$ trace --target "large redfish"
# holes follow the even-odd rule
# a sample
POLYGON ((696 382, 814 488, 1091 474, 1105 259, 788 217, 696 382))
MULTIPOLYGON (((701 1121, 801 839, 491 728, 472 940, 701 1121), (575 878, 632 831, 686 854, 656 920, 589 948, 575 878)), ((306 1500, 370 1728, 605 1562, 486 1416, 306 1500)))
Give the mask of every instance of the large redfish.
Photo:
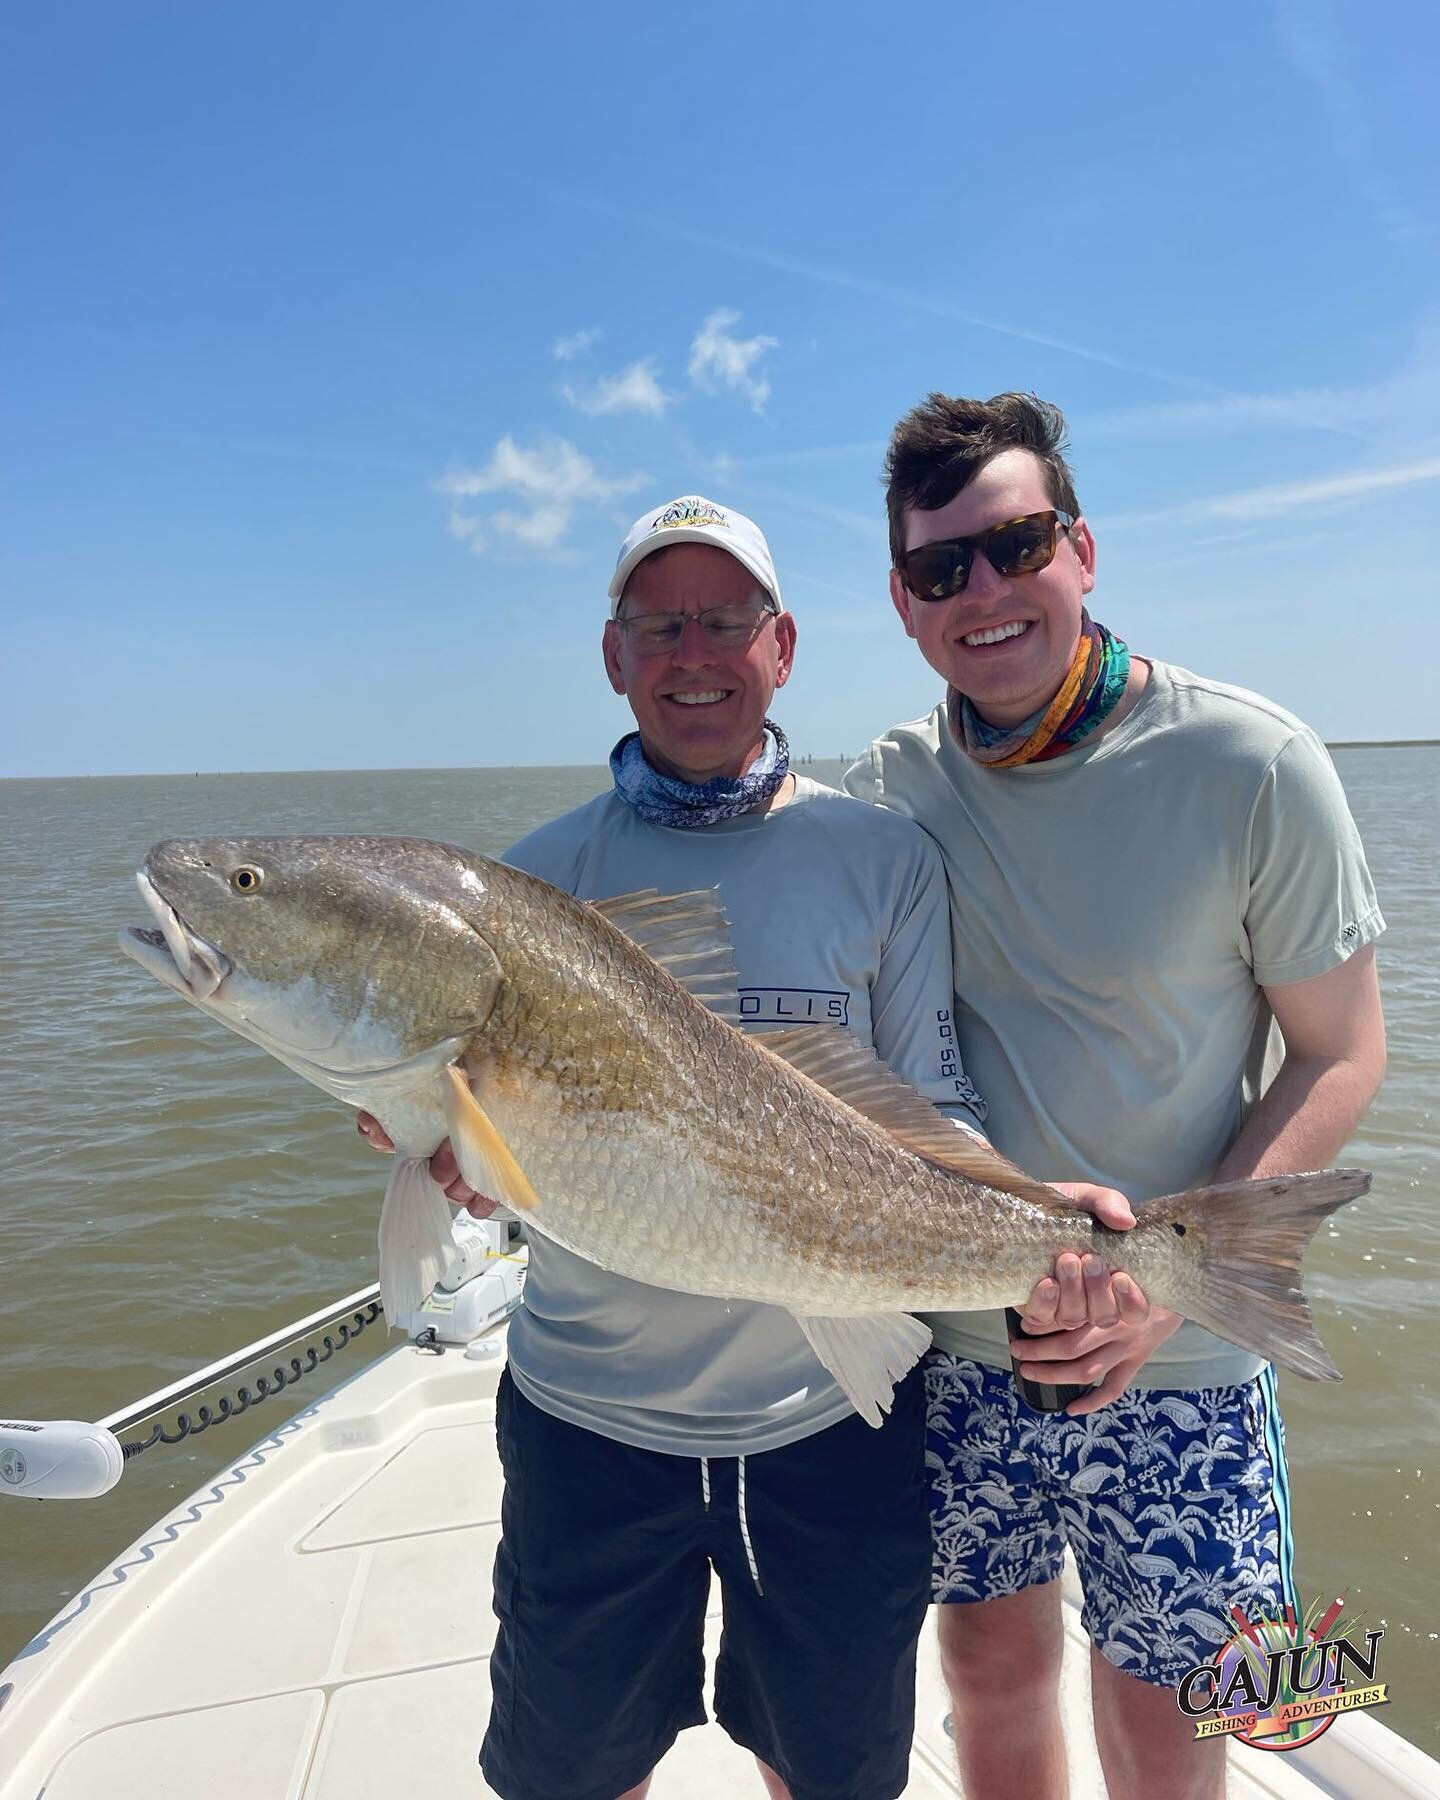
POLYGON ((1135 1230, 1115 1235, 952 1125, 840 1027, 811 1026, 758 1038, 741 1033, 726 920, 713 891, 581 903, 529 875, 447 846, 407 838, 317 837, 168 841, 152 849, 137 880, 159 927, 126 931, 122 946, 171 988, 338 1099, 376 1115, 398 1148, 380 1224, 380 1282, 389 1318, 417 1307, 446 1266, 451 1211, 424 1163, 447 1134, 469 1183, 515 1210, 535 1230, 605 1268, 670 1289, 772 1303, 789 1309, 821 1359, 871 1423, 930 1338, 910 1313, 1019 1305, 1061 1250, 1092 1251, 1134 1275, 1150 1298, 1305 1376, 1336 1379, 1299 1286, 1298 1261, 1319 1220, 1369 1187, 1365 1172, 1333 1171, 1229 1184, 1139 1204, 1135 1230))

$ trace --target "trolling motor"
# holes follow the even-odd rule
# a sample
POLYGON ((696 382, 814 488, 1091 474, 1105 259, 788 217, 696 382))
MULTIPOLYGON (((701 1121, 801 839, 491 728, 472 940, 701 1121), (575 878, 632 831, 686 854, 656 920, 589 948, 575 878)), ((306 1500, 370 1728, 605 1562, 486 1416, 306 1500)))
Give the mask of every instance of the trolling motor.
POLYGON ((0 1495, 46 1499, 90 1499, 108 1492, 119 1481, 124 1465, 124 1451, 114 1434, 103 1425, 76 1421, 0 1421, 0 1495))
MULTIPOLYGON (((0 1420, 0 1497, 61 1500, 97 1499, 118 1484, 127 1461, 157 1443, 174 1444, 242 1413, 297 1382, 355 1339, 380 1313, 378 1284, 372 1284, 96 1422, 0 1420), (157 1422, 147 1437, 122 1443, 119 1434, 160 1417, 247 1367, 276 1355, 283 1347, 289 1351, 288 1368, 276 1367, 233 1395, 221 1394, 215 1408, 201 1404, 196 1422, 181 1413, 172 1432, 157 1422), (318 1339, 323 1347, 302 1348, 304 1339, 318 1339)), ((478 1221, 462 1210, 452 1219, 454 1250, 446 1273, 420 1307, 397 1322, 410 1338, 434 1349, 468 1345, 492 1329, 520 1303, 526 1257, 517 1240, 518 1228, 501 1221, 478 1221)))

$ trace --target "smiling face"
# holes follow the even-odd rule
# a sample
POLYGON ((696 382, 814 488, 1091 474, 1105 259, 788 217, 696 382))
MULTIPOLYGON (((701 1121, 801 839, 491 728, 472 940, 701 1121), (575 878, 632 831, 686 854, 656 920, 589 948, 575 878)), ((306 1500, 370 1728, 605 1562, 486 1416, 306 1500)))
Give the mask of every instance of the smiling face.
MULTIPOLYGON (((1087 525, 1081 520, 1059 533, 1053 562, 1036 573, 1007 578, 998 574, 983 554, 976 554, 964 593, 939 602, 920 601, 906 588, 898 571, 890 571, 891 596, 908 634, 915 639, 927 661, 993 725, 1015 726, 1046 705, 1060 688, 1076 648, 1084 599, 1094 586, 1095 546, 1087 525)), ((995 456, 945 505, 934 510, 906 509, 905 548, 978 533, 995 525, 1054 507, 1041 465, 1028 450, 1012 449, 995 456)))
MULTIPOLYGON (((730 648, 713 643, 697 623, 688 624, 676 646, 653 654, 638 650, 621 622, 607 621, 604 638, 604 663, 614 691, 625 695, 636 718, 646 756, 656 769, 696 785, 718 776, 740 777, 762 750, 764 721, 775 691, 789 679, 797 633, 790 614, 765 615, 750 643, 730 648)), ((714 545, 686 542, 655 551, 639 563, 627 581, 619 607, 620 619, 644 613, 669 612, 693 615, 716 606, 744 606, 765 594, 753 574, 724 550, 714 545)))

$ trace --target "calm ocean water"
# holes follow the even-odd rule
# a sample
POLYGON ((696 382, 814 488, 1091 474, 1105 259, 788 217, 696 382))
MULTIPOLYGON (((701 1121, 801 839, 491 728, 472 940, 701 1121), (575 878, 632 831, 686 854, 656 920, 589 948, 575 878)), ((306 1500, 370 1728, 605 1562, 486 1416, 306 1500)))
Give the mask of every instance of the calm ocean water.
MULTIPOLYGON (((0 782, 0 1093, 0 1413, 19 1418, 96 1418, 374 1278, 374 1240, 384 1166, 360 1144, 348 1113, 148 979, 115 948, 116 930, 143 921, 131 874, 153 840, 187 833, 368 831, 438 837, 491 853, 607 784, 602 768, 317 773, 0 782)), ((1374 1191, 1314 1246, 1307 1280, 1325 1336, 1347 1379, 1341 1388, 1284 1382, 1304 1596, 1348 1594, 1348 1612, 1385 1631, 1380 1670, 1395 1696, 1383 1719, 1432 1753, 1440 1752, 1440 1365, 1440 1171, 1435 1113, 1440 1086, 1440 748, 1342 750, 1336 753, 1391 925, 1380 947, 1392 1052, 1387 1086, 1346 1158, 1375 1170, 1374 1191)), ((282 1398, 179 1449, 147 1453, 103 1502, 65 1506, 0 1500, 0 1666, 93 1574, 147 1524, 293 1409, 282 1398)), ((384 1345, 374 1330, 336 1371, 356 1368, 384 1345)), ((840 765, 818 763, 809 772, 834 782, 840 765)))

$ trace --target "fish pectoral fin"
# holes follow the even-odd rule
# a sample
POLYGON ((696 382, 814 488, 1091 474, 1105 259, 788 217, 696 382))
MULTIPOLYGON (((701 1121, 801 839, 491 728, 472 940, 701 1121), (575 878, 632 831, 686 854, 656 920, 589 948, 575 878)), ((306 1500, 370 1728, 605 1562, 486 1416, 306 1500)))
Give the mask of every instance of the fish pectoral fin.
POLYGON ((844 1027, 821 1024, 756 1035, 751 1040, 875 1124, 904 1147, 925 1160, 987 1186, 1053 1208, 1074 1208, 1062 1194, 1029 1176, 988 1145, 955 1126, 935 1105, 890 1070, 873 1049, 863 1044, 844 1027))
POLYGON ((717 888, 710 888, 665 895, 652 888, 586 904, 620 930, 705 1006, 732 1025, 740 1026, 739 997, 730 923, 717 888))
POLYGON ((521 1213, 537 1208, 541 1202, 497 1129, 474 1096, 463 1071, 454 1063, 447 1066, 444 1099, 452 1149, 466 1183, 487 1197, 521 1213))
POLYGON ((426 1159, 397 1156, 389 1179, 379 1225, 379 1280, 386 1323, 391 1326, 422 1304, 448 1268, 454 1247, 451 1225, 452 1209, 439 1186, 430 1179, 426 1159))
POLYGON ((895 1384, 911 1369, 932 1343, 930 1329, 908 1314, 832 1317, 796 1314, 795 1319, 819 1361, 828 1369, 861 1416, 873 1428, 882 1425, 881 1412, 889 1412, 895 1384))

